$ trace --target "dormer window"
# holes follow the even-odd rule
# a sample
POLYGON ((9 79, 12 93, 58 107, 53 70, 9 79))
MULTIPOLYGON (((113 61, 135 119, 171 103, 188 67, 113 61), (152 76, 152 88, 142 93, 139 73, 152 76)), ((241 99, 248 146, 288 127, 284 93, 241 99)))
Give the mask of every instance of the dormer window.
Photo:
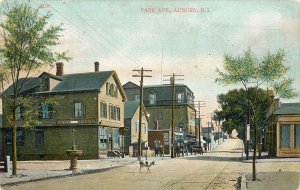
POLYGON ((156 103, 156 93, 155 92, 151 92, 149 95, 149 103, 153 105, 154 104, 156 103))

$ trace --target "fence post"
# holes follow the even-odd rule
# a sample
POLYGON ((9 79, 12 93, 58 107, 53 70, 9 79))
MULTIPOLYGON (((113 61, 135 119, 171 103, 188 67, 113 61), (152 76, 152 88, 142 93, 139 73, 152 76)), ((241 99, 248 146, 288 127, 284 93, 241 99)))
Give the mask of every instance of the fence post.
POLYGON ((10 156, 5 156, 4 167, 5 172, 8 173, 9 173, 11 169, 10 164, 10 156))

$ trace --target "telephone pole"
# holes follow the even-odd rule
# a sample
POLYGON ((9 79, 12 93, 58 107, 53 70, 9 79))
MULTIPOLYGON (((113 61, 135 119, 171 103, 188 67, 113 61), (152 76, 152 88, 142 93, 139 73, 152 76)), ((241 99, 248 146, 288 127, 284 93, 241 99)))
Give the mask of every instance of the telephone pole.
POLYGON ((176 98, 175 97, 175 80, 184 80, 182 79, 175 79, 175 75, 177 77, 178 76, 185 76, 183 75, 176 75, 174 73, 171 75, 164 75, 165 77, 169 76, 170 78, 170 82, 172 86, 172 113, 171 130, 171 158, 172 158, 176 157, 174 155, 174 116, 175 102, 176 98))
POLYGON ((208 130, 209 138, 208 136, 209 140, 209 150, 211 150, 211 144, 212 140, 210 138, 210 133, 212 132, 213 122, 212 121, 213 117, 213 113, 208 113, 210 114, 206 116, 209 118, 210 118, 211 122, 210 121, 211 124, 210 129, 211 127, 211 132, 209 129, 209 124, 208 126, 208 130))
POLYGON ((206 107, 205 102, 206 101, 194 101, 194 106, 197 105, 198 107, 198 116, 199 120, 198 133, 198 145, 201 146, 201 116, 205 116, 203 115, 201 115, 201 110, 200 112, 201 107, 206 107))
POLYGON ((133 70, 131 71, 136 71, 141 74, 139 74, 131 75, 134 77, 140 77, 140 99, 139 116, 139 123, 138 140, 138 159, 140 162, 142 155, 142 141, 141 137, 142 119, 143 101, 143 78, 146 77, 153 77, 150 75, 144 75, 144 72, 152 72, 152 70, 146 70, 142 68, 139 70, 133 70))

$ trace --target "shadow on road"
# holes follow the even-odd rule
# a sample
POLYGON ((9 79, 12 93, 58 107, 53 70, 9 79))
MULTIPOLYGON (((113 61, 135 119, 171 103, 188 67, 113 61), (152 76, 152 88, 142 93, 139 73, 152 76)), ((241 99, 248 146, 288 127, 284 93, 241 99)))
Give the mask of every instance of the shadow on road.
POLYGON ((213 161, 223 161, 236 162, 240 162, 241 160, 241 158, 239 157, 224 157, 212 155, 200 155, 196 157, 188 157, 184 159, 191 160, 198 160, 213 161))

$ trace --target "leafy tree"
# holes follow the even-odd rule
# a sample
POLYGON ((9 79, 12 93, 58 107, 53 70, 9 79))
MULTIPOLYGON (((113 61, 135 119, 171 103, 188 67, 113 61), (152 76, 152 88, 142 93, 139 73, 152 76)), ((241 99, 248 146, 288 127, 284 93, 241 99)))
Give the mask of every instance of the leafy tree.
MULTIPOLYGON (((221 109, 221 110, 215 112, 219 120, 224 120, 223 125, 223 130, 230 134, 233 129, 236 129, 239 134, 239 138, 244 139, 245 137, 245 127, 248 122, 247 119, 248 114, 247 103, 248 101, 247 96, 247 92, 242 88, 238 89, 231 90, 225 94, 218 95, 218 103, 221 109)), ((256 111, 259 112, 258 117, 259 137, 265 124, 265 118, 268 108, 268 99, 265 93, 267 92, 260 88, 259 87, 257 96, 258 106, 256 111)), ((255 98, 254 96, 255 89, 250 87, 250 98, 253 102, 255 98)))
POLYGON ((223 71, 217 68, 217 72, 219 76, 216 80, 216 82, 226 85, 233 84, 241 84, 244 88, 244 90, 248 92, 250 88, 254 89, 253 100, 248 96, 248 103, 250 104, 251 114, 251 120, 253 121, 254 139, 254 147, 252 169, 252 175, 254 182, 256 179, 256 166, 255 166, 257 142, 257 127, 259 124, 259 101, 258 95, 260 87, 269 87, 273 89, 276 95, 283 98, 293 98, 296 94, 291 86, 293 80, 289 78, 285 78, 286 73, 289 69, 284 63, 285 54, 284 50, 280 49, 274 54, 270 53, 270 52, 260 60, 257 59, 250 50, 250 49, 244 52, 243 56, 239 57, 234 57, 228 54, 224 55, 224 60, 223 71))
MULTIPOLYGON (((22 1, 22 3, 17 2, 11 5, 7 3, 7 7, 4 11, 5 19, 1 22, 0 26, 2 30, 0 33, 0 39, 3 43, 0 47, 0 67, 1 69, 0 76, 2 91, 6 81, 7 85, 12 84, 12 95, 9 97, 5 97, 2 92, 1 97, 2 99, 6 98, 10 103, 12 108, 10 112, 6 110, 3 114, 12 130, 12 153, 13 161, 12 174, 17 176, 17 152, 16 139, 17 117, 16 118, 17 108, 21 105, 28 105, 29 99, 22 97, 21 90, 30 80, 30 76, 39 69, 51 65, 56 62, 62 60, 69 60, 65 52, 57 53, 52 48, 59 44, 60 32, 63 32, 62 25, 54 26, 48 23, 51 16, 50 12, 44 15, 39 14, 39 9, 31 7, 29 2, 22 1), (22 78, 25 80, 20 80, 22 78)), ((29 126, 31 119, 26 118, 29 126)), ((31 106, 31 111, 34 110, 31 106)))

